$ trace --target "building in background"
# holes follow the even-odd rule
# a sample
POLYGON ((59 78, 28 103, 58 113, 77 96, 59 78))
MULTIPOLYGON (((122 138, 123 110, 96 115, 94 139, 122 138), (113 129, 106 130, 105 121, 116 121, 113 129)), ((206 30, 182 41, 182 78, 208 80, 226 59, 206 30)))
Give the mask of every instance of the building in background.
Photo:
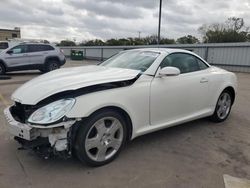
POLYGON ((0 41, 1 41, 17 38, 21 38, 21 31, 19 27, 15 27, 13 30, 9 29, 0 29, 0 41))

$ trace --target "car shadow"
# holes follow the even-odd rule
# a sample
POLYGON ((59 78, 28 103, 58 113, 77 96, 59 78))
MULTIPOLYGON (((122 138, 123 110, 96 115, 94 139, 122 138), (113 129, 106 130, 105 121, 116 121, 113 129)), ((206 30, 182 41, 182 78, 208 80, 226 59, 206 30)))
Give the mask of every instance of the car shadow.
POLYGON ((12 72, 6 73, 6 75, 11 76, 25 76, 32 75, 30 76, 35 75, 37 75, 44 74, 39 71, 31 71, 33 72, 29 71, 31 72, 21 71, 23 72, 12 72))

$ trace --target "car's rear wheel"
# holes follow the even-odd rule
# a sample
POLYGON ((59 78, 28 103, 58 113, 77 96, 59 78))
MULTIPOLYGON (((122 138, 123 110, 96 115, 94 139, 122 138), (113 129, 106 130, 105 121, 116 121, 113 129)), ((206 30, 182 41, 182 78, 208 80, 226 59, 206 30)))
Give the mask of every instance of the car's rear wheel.
POLYGON ((211 120, 215 122, 222 122, 226 120, 230 113, 232 104, 232 96, 230 92, 226 90, 222 92, 217 102, 217 104, 214 113, 211 117, 211 120))
POLYGON ((49 72, 60 68, 60 66, 58 62, 54 60, 50 60, 52 61, 48 61, 45 65, 45 66, 43 70, 41 70, 39 71, 45 72, 49 72))
POLYGON ((126 124, 124 118, 120 114, 113 110, 103 110, 105 111, 100 111, 94 114, 89 118, 85 121, 83 121, 81 127, 79 128, 76 140, 76 144, 75 148, 77 157, 83 162, 91 166, 99 166, 104 165, 110 162, 116 158, 120 152, 126 141, 126 137, 127 133, 126 124))
POLYGON ((0 75, 4 75, 5 73, 5 68, 3 64, 1 62, 0 65, 0 75))

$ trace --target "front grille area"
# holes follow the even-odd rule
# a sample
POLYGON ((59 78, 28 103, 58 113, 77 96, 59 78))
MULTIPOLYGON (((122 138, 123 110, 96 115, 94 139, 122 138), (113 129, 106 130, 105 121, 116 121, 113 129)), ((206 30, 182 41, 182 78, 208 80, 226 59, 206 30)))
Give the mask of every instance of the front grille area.
POLYGON ((32 113, 39 108, 41 107, 37 105, 26 105, 16 102, 15 101, 15 105, 10 108, 10 111, 12 115, 15 120, 22 123, 26 123, 27 120, 32 113))

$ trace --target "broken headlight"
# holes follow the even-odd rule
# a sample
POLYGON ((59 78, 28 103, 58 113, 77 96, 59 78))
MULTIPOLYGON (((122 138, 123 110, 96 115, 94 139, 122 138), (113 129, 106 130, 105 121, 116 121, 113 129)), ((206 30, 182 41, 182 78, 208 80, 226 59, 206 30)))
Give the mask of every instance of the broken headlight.
POLYGON ((48 124, 53 123, 59 120, 63 117, 64 117, 67 112, 72 108, 75 103, 75 99, 71 98, 67 99, 64 99, 56 101, 40 108, 31 114, 29 118, 28 117, 28 122, 36 124, 48 124))

